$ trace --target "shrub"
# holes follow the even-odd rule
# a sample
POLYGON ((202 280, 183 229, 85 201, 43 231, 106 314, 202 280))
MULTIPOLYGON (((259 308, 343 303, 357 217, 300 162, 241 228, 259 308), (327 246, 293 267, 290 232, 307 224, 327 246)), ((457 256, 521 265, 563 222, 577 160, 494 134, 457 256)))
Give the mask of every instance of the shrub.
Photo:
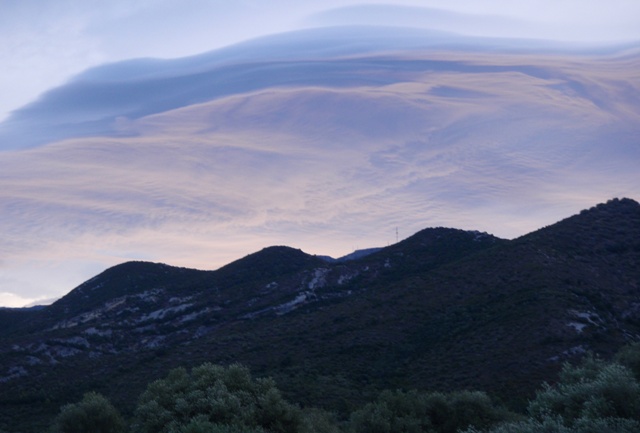
POLYGON ((616 356, 616 361, 622 365, 630 369, 633 373, 637 380, 640 380, 640 343, 636 343, 625 346, 621 349, 616 356))
MULTIPOLYGON (((609 418, 603 419, 578 419, 572 427, 566 426, 561 418, 547 417, 540 419, 529 419, 524 421, 508 423, 500 425, 483 432, 484 433, 637 433, 640 429, 640 424, 633 420, 609 418)), ((460 433, 480 433, 483 431, 471 428, 460 433)))
POLYGON ((559 383, 555 386, 545 385, 543 389, 529 405, 529 413, 534 417, 540 419, 551 414, 562 417, 567 425, 572 425, 575 420, 582 419, 619 418, 640 420, 640 385, 636 380, 630 370, 618 364, 606 362, 590 357, 584 360, 582 364, 574 367, 567 364, 562 370, 559 383))
POLYGON ((454 433, 461 429, 473 426, 484 428, 510 418, 510 414, 506 411, 495 407, 486 393, 465 391, 446 394, 442 393, 420 393, 416 391, 407 392, 399 391, 383 391, 375 402, 369 404, 352 414, 350 421, 350 429, 355 433, 414 433, 423 432, 454 433))
MULTIPOLYGON (((630 370, 616 363, 608 363, 592 357, 587 357, 577 366, 565 365, 560 375, 559 382, 553 386, 545 384, 543 388, 530 403, 528 409, 531 418, 523 421, 503 424, 484 431, 488 433, 635 433, 640 431, 640 386, 630 370)), ((477 429, 471 428, 463 433, 479 433, 477 429)))
POLYGON ((54 421, 54 431, 61 433, 84 433, 88 432, 99 433, 119 433, 124 431, 125 424, 120 414, 104 396, 94 392, 91 392, 84 395, 80 402, 63 406, 60 413, 54 421))
POLYGON ((186 424, 178 429, 178 433, 264 433, 264 430, 260 428, 251 428, 240 426, 220 424, 215 424, 208 420, 206 416, 199 415, 192 419, 186 424))
POLYGON ((337 425, 337 421, 334 414, 318 409, 311 408, 304 411, 304 419, 303 421, 304 425, 302 431, 306 433, 339 433, 340 431, 337 425))

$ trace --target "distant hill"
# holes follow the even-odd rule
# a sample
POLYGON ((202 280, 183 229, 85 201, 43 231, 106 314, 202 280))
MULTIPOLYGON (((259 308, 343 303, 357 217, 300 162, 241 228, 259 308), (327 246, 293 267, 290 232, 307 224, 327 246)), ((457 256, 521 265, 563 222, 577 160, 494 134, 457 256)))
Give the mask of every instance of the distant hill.
POLYGON ((334 258, 329 256, 318 256, 322 259, 329 262, 336 262, 353 260, 361 258, 379 251, 383 248, 369 248, 367 249, 360 249, 353 252, 344 256, 338 258, 334 258))
POLYGON ((0 310, 0 430, 45 425, 63 403, 78 399, 84 391, 98 390, 127 412, 147 383, 177 366, 191 366, 207 361, 226 364, 241 361, 258 375, 272 375, 292 400, 345 412, 386 388, 414 388, 434 390, 482 389, 502 397, 512 404, 529 397, 542 380, 552 381, 561 365, 591 351, 608 357, 625 343, 640 340, 640 204, 630 199, 614 199, 510 242, 485 233, 443 228, 427 228, 396 244, 348 260, 328 261, 285 246, 267 248, 214 271, 200 271, 153 263, 129 262, 104 271, 50 306, 39 309, 0 310))

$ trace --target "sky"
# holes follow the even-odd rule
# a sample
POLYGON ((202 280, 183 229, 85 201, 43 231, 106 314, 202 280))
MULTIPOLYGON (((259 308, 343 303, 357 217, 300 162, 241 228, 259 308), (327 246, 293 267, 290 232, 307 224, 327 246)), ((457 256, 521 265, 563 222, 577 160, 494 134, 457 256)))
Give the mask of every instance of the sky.
POLYGON ((634 0, 430 1, 252 1, 158 0, 152 1, 0 0, 0 187, 0 305, 17 306, 60 296, 107 267, 129 260, 147 260, 211 270, 269 245, 286 244, 313 254, 340 256, 357 249, 392 244, 398 226, 402 238, 433 224, 486 231, 512 239, 616 195, 638 198, 638 81, 637 43, 640 39, 640 3, 634 0), (570 42, 582 54, 475 52, 468 42, 488 37, 570 42), (385 30, 339 30, 337 26, 394 26, 385 30), (465 52, 436 45, 440 40, 466 44, 465 52), (626 47, 595 55, 584 47, 626 47), (352 58, 377 51, 386 55, 385 60, 352 58), (415 69, 416 59, 428 65, 429 73, 415 69), (434 32, 452 32, 466 37, 460 40, 434 32))

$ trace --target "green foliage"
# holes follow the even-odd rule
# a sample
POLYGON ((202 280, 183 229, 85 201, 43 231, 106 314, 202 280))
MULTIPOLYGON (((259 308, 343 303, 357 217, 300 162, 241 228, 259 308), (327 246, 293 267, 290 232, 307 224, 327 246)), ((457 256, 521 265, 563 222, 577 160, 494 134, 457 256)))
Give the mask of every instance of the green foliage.
POLYGON ((636 379, 640 380, 640 343, 635 343, 623 347, 617 354, 615 358, 617 362, 631 370, 636 378, 636 379))
POLYGON ((567 425, 572 425, 576 419, 586 419, 617 418, 640 420, 640 386, 630 370, 618 364, 606 362, 590 357, 584 360, 582 364, 575 366, 565 365, 560 376, 560 382, 555 386, 545 385, 543 389, 529 405, 529 413, 536 418, 541 419, 550 414, 562 417, 567 425))
POLYGON ((120 414, 104 396, 94 392, 91 392, 84 395, 80 402, 66 405, 61 408, 61 411, 54 422, 54 431, 61 433, 118 433, 124 431, 125 424, 120 414))
POLYGON ((306 433, 339 433, 340 431, 337 425, 337 421, 334 416, 334 415, 323 410, 310 408, 304 411, 303 427, 302 431, 306 433))
POLYGON ((208 420, 206 416, 200 415, 195 417, 186 424, 178 429, 178 433, 264 433, 264 430, 260 428, 250 428, 242 426, 221 424, 214 423, 208 420))
MULTIPOLYGON (((540 419, 530 419, 523 421, 503 424, 495 427, 485 433, 637 433, 640 429, 640 424, 633 420, 615 418, 593 419, 580 419, 572 426, 566 426, 563 422, 561 418, 547 417, 540 419)), ((471 428, 460 433, 480 433, 479 429, 471 428)))
POLYGON ((216 431, 233 433, 240 432, 259 432, 263 430, 271 432, 291 433, 302 431, 305 427, 302 410, 285 401, 271 379, 261 379, 253 380, 248 369, 235 363, 227 368, 208 363, 195 368, 189 373, 184 369, 175 369, 164 379, 151 383, 141 397, 135 413, 133 431, 141 433, 194 433, 216 431))
POLYGON ((379 397, 376 402, 371 403, 352 414, 350 422, 352 432, 357 433, 379 433, 402 432, 410 433, 428 431, 431 427, 431 422, 427 413, 427 406, 424 395, 418 393, 414 391, 408 393, 385 391, 379 397))
POLYGON ((423 432, 454 433, 460 429, 472 426, 484 428, 509 418, 508 412, 496 407, 485 393, 464 391, 447 394, 441 393, 420 393, 416 391, 405 392, 401 391, 384 391, 375 402, 368 404, 361 409, 353 413, 350 420, 350 430, 355 433, 418 433, 423 432))
MULTIPOLYGON (((519 422, 505 423, 485 431, 487 433, 635 433, 640 431, 640 386, 630 370, 616 363, 609 363, 593 357, 587 357, 577 366, 565 365, 560 375, 559 382, 553 386, 546 384, 529 405, 530 418, 519 422)), ((479 433, 477 429, 471 428, 463 433, 479 433)))

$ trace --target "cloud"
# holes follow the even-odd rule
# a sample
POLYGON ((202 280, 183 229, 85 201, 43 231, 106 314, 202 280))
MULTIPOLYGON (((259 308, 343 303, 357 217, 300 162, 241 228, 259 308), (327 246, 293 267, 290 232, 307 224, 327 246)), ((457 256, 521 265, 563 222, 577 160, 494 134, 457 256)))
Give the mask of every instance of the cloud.
POLYGON ((358 25, 408 27, 443 31, 478 36, 503 37, 509 37, 540 36, 540 23, 533 23, 524 19, 484 13, 473 13, 456 12, 451 10, 425 7, 388 4, 365 4, 348 6, 321 11, 307 18, 309 24, 317 26, 358 25))
MULTIPOLYGON (((359 71, 358 59, 351 60, 344 57, 379 50, 392 50, 425 47, 441 43, 442 37, 432 40, 430 34, 413 30, 345 28, 340 29, 322 29, 267 37, 201 55, 173 60, 141 59, 120 62, 97 67, 84 72, 65 84, 45 93, 37 100, 17 110, 4 122, 0 124, 0 138, 3 150, 24 148, 72 137, 119 134, 118 119, 140 117, 235 94, 241 94, 266 88, 306 85, 329 86, 346 86, 367 81, 377 84, 393 82, 396 78, 388 73, 376 73, 369 79, 359 71)), ((459 42, 458 38, 447 36, 443 40, 459 42)), ((368 69, 376 68, 375 61, 368 69)))
POLYGON ((311 11, 333 6, 342 2, 326 0, 322 2, 294 2, 290 0, 274 0, 269 2, 204 0, 141 0, 134 2, 123 0, 102 1, 98 0, 25 0, 3 2, 0 20, 0 61, 4 66, 0 73, 0 120, 4 119, 14 110, 36 100, 39 95, 55 86, 59 86, 87 68, 106 62, 114 62, 135 58, 174 58, 193 55, 264 35, 298 29, 298 20, 311 11))
POLYGON ((258 21, 258 13, 267 7, 257 3, 248 8, 246 3, 192 0, 178 1, 130 1, 116 0, 107 2, 92 0, 83 1, 67 0, 25 0, 18 2, 3 2, 0 20, 0 62, 4 65, 0 77, 0 90, 3 96, 0 102, 0 120, 6 118, 10 112, 34 100, 46 90, 62 84, 85 69, 98 64, 139 57, 179 57, 199 53, 253 37, 276 31, 290 30, 286 26, 287 18, 258 21), (236 26, 241 21, 250 25, 236 26))
POLYGON ((0 305, 11 308, 19 308, 32 303, 36 301, 35 299, 25 298, 19 296, 12 293, 8 293, 0 292, 0 305))
MULTIPOLYGON (((0 141, 4 150, 27 148, 74 137, 105 136, 118 136, 124 133, 127 121, 221 98, 269 89, 308 86, 347 88, 354 86, 383 86, 401 82, 407 77, 420 71, 496 73, 503 72, 519 73, 544 79, 554 72, 533 64, 512 65, 478 64, 461 59, 426 59, 410 57, 427 49, 434 51, 485 52, 518 50, 528 52, 556 52, 563 47, 524 41, 500 42, 468 38, 413 29, 366 27, 344 27, 302 31, 266 37, 196 56, 172 60, 144 59, 125 61, 93 68, 77 76, 69 82, 45 93, 36 101, 14 112, 0 127, 0 141), (400 52, 406 52, 408 57, 377 55, 372 54, 400 52)), ((432 96, 477 96, 478 89, 441 86, 430 89, 432 96)), ((576 81, 567 81, 574 91, 581 91, 576 81)))
MULTIPOLYGON (((479 2, 472 0, 460 0, 444 2, 436 0, 405 2, 401 5, 389 0, 385 5, 360 5, 362 15, 367 16, 367 9, 371 8, 374 14, 382 7, 387 7, 390 19, 412 19, 409 14, 402 12, 404 6, 415 6, 415 15, 422 15, 429 24, 440 25, 418 9, 426 7, 446 11, 445 22, 451 23, 450 31, 459 31, 463 33, 480 34, 488 36, 545 39, 573 41, 603 42, 638 41, 640 37, 640 4, 633 0, 616 0, 606 3, 596 0, 566 0, 561 2, 546 0, 535 0, 524 2, 516 2, 508 0, 495 0, 479 2), (493 21, 497 26, 493 29, 488 26, 493 21), (467 29, 461 27, 466 19, 467 29), (456 18, 450 14, 457 13, 461 15, 456 18), (514 26, 519 22, 521 27, 514 26), (499 24, 504 25, 501 29, 499 24)), ((341 13, 339 8, 334 14, 349 12, 348 7, 341 13)))
POLYGON ((336 0, 310 1, 274 0, 268 2, 211 0, 141 0, 134 2, 122 0, 103 1, 95 0, 24 0, 3 3, 0 19, 0 61, 4 66, 0 73, 0 120, 7 118, 11 112, 35 100, 45 91, 62 84, 87 68, 102 63, 143 57, 168 59, 193 55, 265 35, 303 29, 321 25, 392 24, 484 35, 584 41, 636 41, 640 39, 640 4, 634 0, 582 0, 558 1, 542 0, 519 2, 504 0, 477 1, 467 0, 446 1, 438 0, 391 0, 377 5, 365 0, 336 0))
POLYGON ((90 70, 17 113, 8 124, 25 136, 35 130, 59 140, 0 154, 0 272, 0 291, 27 299, 58 296, 107 267, 133 258, 206 269, 215 268, 268 245, 285 244, 318 254, 344 255, 356 247, 382 246, 394 241, 396 226, 405 237, 430 225, 483 230, 504 237, 518 236, 615 196, 639 197, 638 146, 640 89, 634 74, 640 67, 638 53, 548 54, 524 49, 520 54, 488 50, 416 46, 401 51, 404 41, 415 40, 412 31, 388 42, 383 34, 350 47, 342 34, 333 45, 318 44, 314 51, 304 51, 316 37, 331 38, 332 33, 325 30, 302 33, 307 39, 281 35, 182 60, 126 62, 90 70), (289 56, 276 61, 278 50, 264 51, 264 47, 278 47, 289 56), (382 53, 373 50, 383 38, 382 53))
POLYGON ((335 70, 367 76, 349 86, 327 80, 321 85, 270 86, 137 118, 119 118, 119 135, 69 139, 33 149, 3 153, 0 162, 0 229, 2 233, 2 270, 11 277, 0 282, 0 291, 28 298, 57 296, 106 267, 132 258, 211 269, 268 245, 287 244, 312 253, 341 255, 356 247, 382 246, 394 241, 396 226, 406 235, 432 225, 484 230, 505 237, 518 236, 614 196, 638 197, 640 180, 637 169, 638 87, 632 77, 640 59, 636 57, 611 57, 605 61, 583 57, 437 52, 339 61, 335 70))

